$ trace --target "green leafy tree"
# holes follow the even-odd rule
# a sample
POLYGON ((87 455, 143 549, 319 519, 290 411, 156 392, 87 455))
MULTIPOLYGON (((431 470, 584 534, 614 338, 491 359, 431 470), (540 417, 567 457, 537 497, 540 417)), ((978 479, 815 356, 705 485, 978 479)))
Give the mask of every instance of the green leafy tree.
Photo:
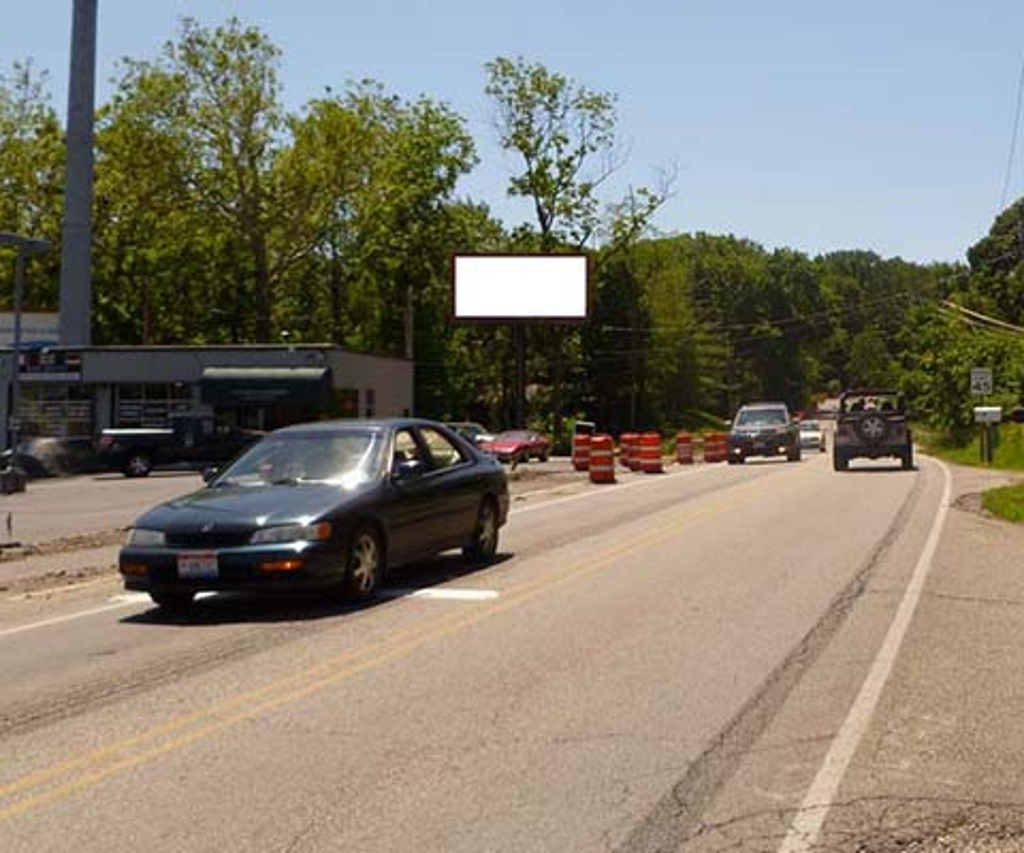
MULTIPOLYGON (((15 63, 9 73, 0 75, 0 230, 48 240, 53 244, 53 251, 33 262, 30 299, 35 306, 56 308, 59 267, 63 186, 64 143, 63 135, 47 94, 45 74, 37 73, 30 62, 15 63)), ((0 269, 0 281, 13 275, 13 266, 5 262, 0 269)), ((0 298, 4 304, 9 304, 14 287, 2 287, 0 298)))

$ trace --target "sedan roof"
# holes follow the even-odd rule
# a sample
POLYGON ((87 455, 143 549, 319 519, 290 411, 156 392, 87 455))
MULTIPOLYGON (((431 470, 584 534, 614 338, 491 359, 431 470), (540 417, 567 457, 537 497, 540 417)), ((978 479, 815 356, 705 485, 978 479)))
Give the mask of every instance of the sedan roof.
POLYGON ((302 423, 284 427, 274 432, 280 434, 298 433, 377 432, 383 432, 415 426, 444 427, 441 423, 427 419, 409 418, 355 419, 340 419, 302 423))

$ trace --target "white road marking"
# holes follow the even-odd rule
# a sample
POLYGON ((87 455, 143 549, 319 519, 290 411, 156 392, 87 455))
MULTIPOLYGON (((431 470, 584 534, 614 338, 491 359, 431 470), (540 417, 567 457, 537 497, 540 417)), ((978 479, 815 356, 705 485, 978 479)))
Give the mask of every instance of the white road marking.
POLYGON ((132 605, 139 602, 134 601, 119 601, 95 608, 23 625, 12 628, 0 629, 0 638, 16 634, 71 621, 89 616, 98 614, 132 605))
POLYGON ((150 601, 148 594, 135 592, 127 592, 112 597, 108 600, 112 603, 122 603, 126 604, 133 603, 142 603, 150 601))
POLYGON ((836 736, 779 849, 779 853, 805 853, 814 847, 839 787, 876 708, 910 625, 932 566, 932 561, 944 524, 951 498, 952 478, 950 469, 939 460, 935 460, 943 471, 944 487, 938 511, 930 532, 890 628, 861 688, 844 722, 836 736))
POLYGON ((379 594, 382 598, 400 598, 411 597, 435 600, 470 601, 486 601, 495 599, 499 597, 498 591, 492 590, 441 587, 440 588, 406 589, 395 588, 382 590, 379 594))
MULTIPOLYGON (((148 603, 151 601, 150 597, 147 593, 133 592, 127 592, 112 597, 108 600, 113 603, 115 602, 124 603, 148 603)), ((201 600, 211 598, 219 594, 215 591, 206 591, 196 593, 195 600, 201 600)))
MULTIPOLYGON (((0 629, 0 638, 71 621, 133 605, 152 603, 149 595, 142 593, 125 593, 109 598, 106 605, 23 625, 5 629, 0 629)), ((217 592, 201 592, 196 595, 197 601, 217 595, 217 592)))

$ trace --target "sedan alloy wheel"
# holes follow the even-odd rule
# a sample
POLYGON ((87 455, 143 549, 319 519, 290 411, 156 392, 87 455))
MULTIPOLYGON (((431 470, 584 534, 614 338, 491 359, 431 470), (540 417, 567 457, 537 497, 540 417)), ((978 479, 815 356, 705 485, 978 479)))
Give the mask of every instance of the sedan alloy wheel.
POLYGON ((375 532, 368 528, 362 528, 355 533, 349 550, 346 571, 346 581, 347 591, 356 598, 367 598, 374 593, 380 581, 382 551, 379 538, 375 532))

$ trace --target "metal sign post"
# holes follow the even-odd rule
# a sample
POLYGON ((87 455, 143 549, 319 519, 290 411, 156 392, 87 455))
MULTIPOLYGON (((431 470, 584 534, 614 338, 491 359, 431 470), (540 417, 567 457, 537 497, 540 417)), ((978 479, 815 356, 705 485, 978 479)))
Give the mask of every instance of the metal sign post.
POLYGON ((13 367, 10 398, 11 408, 8 417, 8 445, 12 450, 11 465, 13 469, 16 456, 20 423, 18 418, 19 380, 21 356, 21 320, 25 273, 26 257, 32 254, 39 254, 49 251, 51 245, 45 240, 33 239, 7 232, 0 232, 0 246, 10 246, 16 248, 14 308, 13 367))
POLYGON ((980 441, 980 456, 982 462, 988 464, 992 463, 995 440, 996 425, 1002 421, 1002 408, 998 406, 975 406, 974 411, 975 422, 981 426, 980 441))

